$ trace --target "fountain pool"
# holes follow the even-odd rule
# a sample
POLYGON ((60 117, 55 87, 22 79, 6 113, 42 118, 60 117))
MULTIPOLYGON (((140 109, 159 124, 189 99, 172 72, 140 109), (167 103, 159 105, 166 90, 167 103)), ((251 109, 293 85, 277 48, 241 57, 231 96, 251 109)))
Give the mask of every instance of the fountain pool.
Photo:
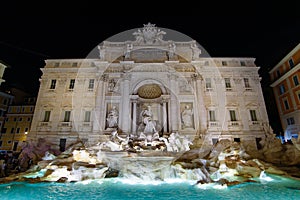
POLYGON ((297 199, 300 195, 300 181, 275 175, 267 175, 268 179, 266 179, 266 176, 262 179, 258 178, 252 179, 258 182, 245 183, 229 187, 213 184, 209 184, 195 185, 195 182, 187 181, 182 181, 174 179, 162 182, 158 181, 146 182, 134 182, 130 179, 116 178, 92 180, 88 180, 74 183, 36 183, 14 182, 7 184, 1 184, 0 187, 1 200, 26 199, 50 199, 54 200, 63 199, 99 199, 103 200, 108 199, 118 200, 129 199, 141 199, 145 200, 149 199, 154 200, 166 199, 173 200, 188 199, 190 200, 195 199, 199 200, 204 199, 253 199, 257 200, 262 199, 297 199))

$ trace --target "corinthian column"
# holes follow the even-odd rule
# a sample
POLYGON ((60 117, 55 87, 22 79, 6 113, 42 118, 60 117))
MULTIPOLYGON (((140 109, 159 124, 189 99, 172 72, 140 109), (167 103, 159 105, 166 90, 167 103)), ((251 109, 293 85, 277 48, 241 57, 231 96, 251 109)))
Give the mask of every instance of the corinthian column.
POLYGON ((194 74, 192 77, 193 79, 196 83, 196 95, 198 108, 199 116, 199 128, 200 134, 204 134, 207 128, 207 112, 204 104, 203 95, 204 97, 202 83, 203 79, 202 79, 201 75, 197 74, 194 74))
POLYGON ((121 128, 123 131, 123 132, 127 133, 129 132, 130 122, 130 102, 129 87, 130 75, 125 75, 123 79, 123 83, 122 98, 122 124, 121 128))
POLYGON ((95 115, 95 119, 93 122, 93 132, 102 131, 105 129, 105 123, 104 125, 105 119, 105 101, 104 103, 105 95, 105 84, 107 80, 107 75, 102 75, 102 76, 100 79, 97 89, 96 98, 95 115))
POLYGON ((137 116, 136 118, 137 112, 137 100, 133 99, 135 100, 132 100, 133 106, 133 111, 132 109, 133 114, 132 125, 132 131, 133 135, 136 135, 137 123, 136 125, 137 121, 136 123, 137 116))
POLYGON ((170 76, 169 74, 170 82, 170 87, 171 91, 170 98, 170 111, 171 127, 171 131, 174 132, 178 131, 179 127, 178 118, 179 120, 178 106, 178 102, 176 97, 177 93, 177 85, 176 80, 177 76, 173 74, 171 74, 170 76))

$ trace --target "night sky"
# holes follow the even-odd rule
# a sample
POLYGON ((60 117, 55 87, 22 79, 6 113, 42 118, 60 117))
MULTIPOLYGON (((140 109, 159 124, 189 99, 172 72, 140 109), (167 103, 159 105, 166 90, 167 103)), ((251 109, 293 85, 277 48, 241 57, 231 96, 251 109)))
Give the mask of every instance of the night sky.
MULTIPOLYGON (((290 51, 300 42, 300 15, 284 12, 276 13, 274 9, 269 11, 262 8, 257 9, 254 4, 250 9, 242 11, 238 8, 234 8, 235 12, 218 12, 223 9, 221 7, 216 11, 211 10, 203 12, 191 10, 192 15, 186 16, 154 16, 150 17, 138 15, 113 15, 109 14, 101 15, 57 14, 48 14, 25 16, 27 15, 13 15, 1 17, 0 46, 0 60, 9 66, 4 75, 5 85, 18 87, 37 95, 39 84, 38 80, 42 75, 39 69, 45 67, 44 59, 85 58, 94 47, 111 36, 130 29, 140 28, 149 21, 159 27, 171 29, 182 33, 194 39, 213 57, 256 57, 256 65, 262 68, 258 71, 262 78, 262 85, 265 96, 270 97, 268 89, 269 82, 268 71, 273 67, 290 51)), ((273 124, 279 121, 270 117, 270 112, 269 117, 273 124)), ((267 103, 271 99, 266 99, 267 103)))

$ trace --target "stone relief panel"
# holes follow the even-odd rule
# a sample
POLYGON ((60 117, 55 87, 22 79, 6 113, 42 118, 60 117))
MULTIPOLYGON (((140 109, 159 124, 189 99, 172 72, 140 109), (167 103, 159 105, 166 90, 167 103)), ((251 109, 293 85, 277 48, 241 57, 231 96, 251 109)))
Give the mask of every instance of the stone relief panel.
POLYGON ((185 80, 180 80, 179 83, 179 90, 180 94, 191 94, 193 90, 191 83, 191 80, 187 79, 185 80))
POLYGON ((115 79, 111 79, 109 80, 108 81, 107 92, 115 93, 119 93, 120 91, 120 89, 118 81, 115 79))
POLYGON ((180 105, 180 111, 181 127, 183 130, 186 129, 193 129, 195 128, 194 123, 194 114, 193 103, 191 102, 181 102, 180 105))

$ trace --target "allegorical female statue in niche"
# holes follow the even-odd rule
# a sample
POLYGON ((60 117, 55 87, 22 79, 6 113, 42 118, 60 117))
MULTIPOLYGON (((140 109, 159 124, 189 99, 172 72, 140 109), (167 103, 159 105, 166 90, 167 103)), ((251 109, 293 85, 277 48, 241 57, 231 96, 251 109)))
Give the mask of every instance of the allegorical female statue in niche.
POLYGON ((187 104, 181 114, 182 124, 183 122, 183 128, 192 128, 193 126, 193 119, 192 114, 193 116, 193 110, 191 109, 190 108, 187 104))
POLYGON ((117 128, 118 126, 118 115, 119 117, 118 110, 117 111, 116 106, 113 106, 111 110, 108 112, 107 117, 107 127, 110 128, 117 128))

